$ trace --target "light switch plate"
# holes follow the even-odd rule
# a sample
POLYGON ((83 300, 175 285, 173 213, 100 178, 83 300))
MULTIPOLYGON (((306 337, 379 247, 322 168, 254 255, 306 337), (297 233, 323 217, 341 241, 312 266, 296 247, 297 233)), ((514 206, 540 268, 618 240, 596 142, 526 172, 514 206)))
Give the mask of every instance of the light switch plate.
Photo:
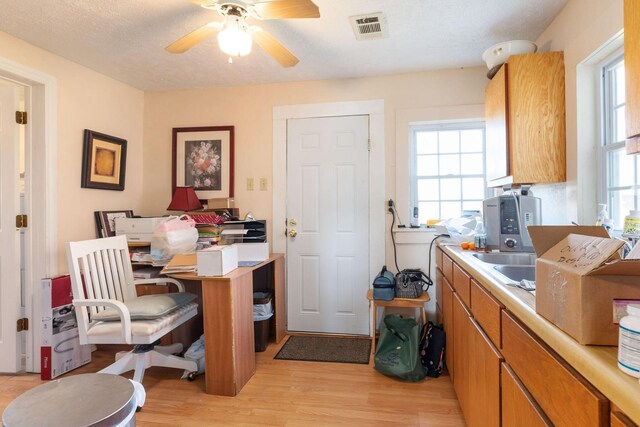
POLYGON ((260 178, 260 191, 267 191, 267 178, 260 178))
POLYGON ((247 192, 248 191, 253 191, 254 189, 254 179, 252 178, 247 178, 246 185, 247 192))

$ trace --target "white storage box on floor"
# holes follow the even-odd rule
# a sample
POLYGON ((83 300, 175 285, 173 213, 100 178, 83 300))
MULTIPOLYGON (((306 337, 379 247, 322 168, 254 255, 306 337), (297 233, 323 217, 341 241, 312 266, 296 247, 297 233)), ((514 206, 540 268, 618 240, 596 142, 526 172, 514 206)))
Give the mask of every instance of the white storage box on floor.
POLYGON ((91 345, 80 345, 75 311, 72 301, 71 281, 68 275, 51 278, 41 280, 42 323, 41 350, 41 379, 46 380, 55 378, 69 371, 91 362, 91 345))

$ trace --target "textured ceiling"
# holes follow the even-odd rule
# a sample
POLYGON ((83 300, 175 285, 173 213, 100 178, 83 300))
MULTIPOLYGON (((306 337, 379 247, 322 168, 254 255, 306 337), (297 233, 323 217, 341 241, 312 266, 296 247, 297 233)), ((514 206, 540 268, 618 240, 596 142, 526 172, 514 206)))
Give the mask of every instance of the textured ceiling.
POLYGON ((0 30, 61 56, 143 90, 162 90, 216 86, 229 86, 294 81, 370 76, 436 69, 482 66, 481 55, 485 49, 498 42, 517 39, 535 40, 565 5, 567 0, 315 0, 322 18, 261 21, 249 20, 272 34, 301 60, 294 68, 284 69, 255 45, 252 53, 229 64, 225 55, 218 49, 215 35, 183 54, 168 54, 164 47, 207 22, 222 20, 218 14, 182 0, 0 0, 0 30), (389 37, 381 40, 356 41, 348 17, 383 11, 387 19, 389 37))

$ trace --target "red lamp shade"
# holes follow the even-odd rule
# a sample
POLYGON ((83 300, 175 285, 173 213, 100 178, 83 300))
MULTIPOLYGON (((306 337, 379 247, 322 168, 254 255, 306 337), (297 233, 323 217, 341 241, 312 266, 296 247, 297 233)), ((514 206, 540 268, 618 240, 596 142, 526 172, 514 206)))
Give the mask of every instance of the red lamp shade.
POLYGON ((194 187, 176 187, 173 196, 172 200, 170 204, 167 208, 167 210, 176 211, 191 211, 200 209, 203 207, 198 198, 193 188, 194 187))

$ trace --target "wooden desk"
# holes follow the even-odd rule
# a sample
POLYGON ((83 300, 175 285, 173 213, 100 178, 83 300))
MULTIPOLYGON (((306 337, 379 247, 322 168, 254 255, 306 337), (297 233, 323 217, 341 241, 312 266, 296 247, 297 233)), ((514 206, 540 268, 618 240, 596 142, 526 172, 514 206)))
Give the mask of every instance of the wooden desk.
POLYGON ((375 353, 376 349, 376 329, 377 307, 393 307, 416 308, 421 310, 421 315, 422 325, 426 324, 427 320, 426 316, 425 303, 429 302, 430 298, 427 292, 423 292, 419 298, 395 298, 391 301, 377 300, 373 298, 373 289, 369 289, 367 293, 367 298, 372 306, 371 324, 372 338, 372 353, 375 353))
POLYGON ((255 360, 253 314, 253 272, 259 269, 266 268, 272 271, 271 284, 274 297, 275 313, 272 318, 275 323, 276 342, 280 342, 285 334, 284 254, 271 254, 269 259, 253 267, 241 267, 224 276, 216 277, 208 277, 198 276, 194 273, 170 274, 172 278, 200 282, 202 287, 202 304, 205 350, 205 391, 209 394, 229 396, 236 396, 255 372, 255 360))

